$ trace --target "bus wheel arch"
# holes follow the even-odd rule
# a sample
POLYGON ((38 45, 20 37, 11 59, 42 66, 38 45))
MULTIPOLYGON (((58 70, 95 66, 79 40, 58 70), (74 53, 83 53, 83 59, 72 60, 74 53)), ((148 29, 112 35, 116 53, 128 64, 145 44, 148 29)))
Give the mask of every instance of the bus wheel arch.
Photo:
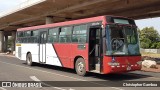
POLYGON ((31 52, 27 52, 26 57, 26 61, 27 65, 32 66, 33 64, 32 60, 32 56, 31 52))
POLYGON ((77 56, 76 58, 75 56, 74 63, 74 68, 77 74, 81 76, 85 76, 86 74, 86 64, 84 58, 81 56, 77 56))

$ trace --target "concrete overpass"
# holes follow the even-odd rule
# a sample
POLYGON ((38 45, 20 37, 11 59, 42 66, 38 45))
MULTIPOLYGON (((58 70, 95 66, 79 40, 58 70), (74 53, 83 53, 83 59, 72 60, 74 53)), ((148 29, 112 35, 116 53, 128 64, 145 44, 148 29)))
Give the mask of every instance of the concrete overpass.
MULTIPOLYGON (((16 31, 17 28, 24 27, 32 26, 57 22, 70 20, 77 19, 94 16, 103 15, 113 15, 124 16, 136 19, 140 19, 152 17, 156 17, 160 16, 160 0, 27 0, 27 1, 12 9, 8 11, 5 11, 0 13, 0 51, 6 51, 7 44, 8 40, 8 36, 12 36, 14 41, 15 41, 16 31)), ((13 52, 15 47, 15 43, 16 42, 12 42, 13 46, 12 47, 13 52)))

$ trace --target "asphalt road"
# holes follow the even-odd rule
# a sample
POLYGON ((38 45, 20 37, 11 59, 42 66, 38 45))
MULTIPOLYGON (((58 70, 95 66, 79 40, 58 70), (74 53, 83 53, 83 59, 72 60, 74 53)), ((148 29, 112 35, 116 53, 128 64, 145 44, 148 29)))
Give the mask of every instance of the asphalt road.
POLYGON ((118 84, 118 82, 133 81, 160 81, 160 74, 158 73, 147 72, 137 71, 128 73, 118 74, 113 74, 103 75, 91 73, 85 77, 79 76, 76 74, 74 70, 65 68, 57 67, 49 65, 35 64, 35 65, 31 67, 26 65, 25 61, 20 60, 12 56, 0 55, 0 81, 23 81, 21 82, 28 81, 39 81, 39 82, 48 87, 35 87, 29 88, 27 87, 23 88, 11 87, 13 88, 7 87, 0 87, 0 90, 136 90, 134 89, 139 90, 143 89, 148 90, 159 90, 160 88, 158 87, 117 87, 111 84, 118 84), (68 82, 61 82, 58 87, 53 85, 46 82, 44 81, 57 81, 58 84, 58 81, 70 81, 68 82), (85 83, 85 86, 89 85, 89 87, 83 87, 80 85, 84 85, 85 83), (74 84, 77 86, 75 87, 73 87, 72 84, 74 84), (64 87, 59 87, 62 85, 64 87), (97 81, 99 82, 94 82, 97 81))

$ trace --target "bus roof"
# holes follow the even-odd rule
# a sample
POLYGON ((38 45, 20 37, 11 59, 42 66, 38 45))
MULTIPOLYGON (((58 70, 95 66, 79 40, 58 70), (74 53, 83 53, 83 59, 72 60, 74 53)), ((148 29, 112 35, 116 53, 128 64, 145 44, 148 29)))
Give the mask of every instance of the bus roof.
MULTIPOLYGON (((106 15, 102 16, 100 16, 88 18, 81 19, 68 21, 55 23, 42 25, 29 27, 21 28, 17 29, 17 31, 21 31, 34 30, 46 28, 50 28, 54 27, 63 26, 72 25, 81 24, 93 22, 102 21, 106 19, 107 19, 107 17, 121 18, 131 20, 133 19, 129 18, 128 18, 120 16, 106 15)), ((106 24, 111 22, 106 22, 106 21, 103 23, 107 23, 106 24)), ((133 22, 135 25, 134 21, 133 22)))
POLYGON ((106 18, 104 17, 106 16, 97 16, 99 17, 94 17, 82 19, 75 20, 62 22, 49 24, 36 26, 30 27, 21 28, 17 29, 17 31, 21 31, 34 30, 45 28, 48 28, 60 26, 64 26, 71 25, 80 24, 92 22, 101 21, 106 18))

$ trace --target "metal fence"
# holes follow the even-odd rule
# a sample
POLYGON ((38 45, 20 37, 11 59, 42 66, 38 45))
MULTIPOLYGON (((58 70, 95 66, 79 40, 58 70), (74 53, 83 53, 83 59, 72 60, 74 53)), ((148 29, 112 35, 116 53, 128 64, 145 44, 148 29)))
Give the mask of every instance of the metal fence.
POLYGON ((146 52, 151 53, 160 54, 160 49, 140 49, 141 53, 146 52))

